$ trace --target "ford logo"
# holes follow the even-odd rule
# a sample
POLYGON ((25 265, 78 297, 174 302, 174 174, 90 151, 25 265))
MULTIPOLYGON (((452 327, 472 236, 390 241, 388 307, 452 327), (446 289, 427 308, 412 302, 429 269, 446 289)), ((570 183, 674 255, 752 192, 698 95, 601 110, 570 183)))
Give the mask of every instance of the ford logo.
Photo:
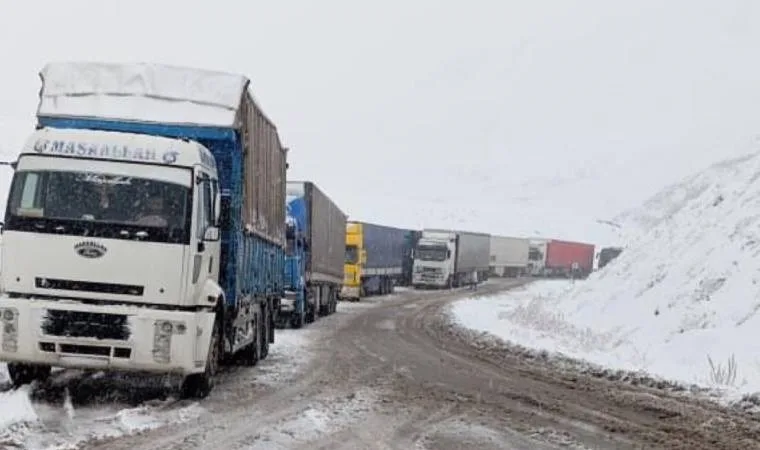
POLYGON ((98 258, 103 256, 107 252, 107 248, 101 244, 93 241, 84 241, 77 243, 74 247, 75 252, 81 256, 87 258, 98 258))

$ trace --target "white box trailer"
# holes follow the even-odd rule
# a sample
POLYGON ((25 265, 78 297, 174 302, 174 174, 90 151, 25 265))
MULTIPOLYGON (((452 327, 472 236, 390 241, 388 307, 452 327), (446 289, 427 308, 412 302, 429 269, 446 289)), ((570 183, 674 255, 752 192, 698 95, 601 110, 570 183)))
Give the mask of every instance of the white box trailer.
POLYGON ((473 271, 478 273, 478 280, 483 280, 487 278, 489 269, 490 235, 485 233, 477 233, 464 231, 431 229, 424 229, 415 249, 413 276, 413 286, 418 287, 432 287, 437 288, 462 286, 468 284, 473 271))
POLYGON ((493 275, 501 277, 514 277, 521 276, 528 272, 530 247, 530 240, 526 238, 499 236, 492 235, 490 239, 490 270, 493 275))

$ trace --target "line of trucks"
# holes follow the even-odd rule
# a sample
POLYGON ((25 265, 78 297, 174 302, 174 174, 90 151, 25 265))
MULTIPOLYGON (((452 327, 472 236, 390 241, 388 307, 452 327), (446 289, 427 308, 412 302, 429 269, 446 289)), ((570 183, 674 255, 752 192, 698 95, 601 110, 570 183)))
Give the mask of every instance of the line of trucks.
POLYGON ((267 357, 278 327, 299 327, 336 312, 338 301, 392 293, 395 286, 456 287, 470 283, 473 271, 482 280, 493 274, 499 276, 588 274, 592 269, 594 246, 549 239, 536 245, 528 240, 463 231, 431 229, 411 230, 349 220, 346 214, 313 182, 288 180, 288 150, 281 141, 277 128, 254 99, 246 76, 158 64, 113 64, 86 62, 57 62, 43 67, 35 127, 13 164, 14 173, 2 227, 2 272, 0 276, 0 360, 7 362, 11 381, 17 386, 49 377, 53 367, 101 371, 124 371, 160 375, 175 381, 181 397, 205 397, 212 389, 221 366, 232 363, 253 366, 267 357))

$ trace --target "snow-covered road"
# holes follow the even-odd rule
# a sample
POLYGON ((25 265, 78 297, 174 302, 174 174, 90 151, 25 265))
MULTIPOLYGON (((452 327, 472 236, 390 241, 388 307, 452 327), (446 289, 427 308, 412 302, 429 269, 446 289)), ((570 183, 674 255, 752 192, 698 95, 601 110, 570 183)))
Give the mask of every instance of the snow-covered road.
MULTIPOLYGON (((52 378, 50 383, 43 387, 25 387, 0 393, 0 448, 59 449, 73 449, 90 442, 119 437, 203 419, 209 412, 206 402, 180 401, 166 396, 167 390, 153 380, 146 381, 105 376, 101 373, 87 377, 76 371, 58 371, 52 378)), ((224 403, 231 397, 238 397, 239 392, 231 392, 224 387, 248 387, 247 393, 282 387, 299 375, 310 359, 310 344, 321 331, 313 329, 300 330, 278 330, 277 345, 273 347, 267 359, 259 363, 254 371, 233 367, 221 375, 221 387, 213 399, 224 403)))
MULTIPOLYGON (((358 304, 341 303, 338 312, 300 330, 280 330, 269 357, 253 368, 228 369, 211 395, 201 402, 177 402, 145 389, 125 390, 108 378, 86 379, 62 372, 56 386, 30 396, 28 390, 0 393, 0 411, 14 410, 14 414, 0 413, 1 447, 21 448, 165 450, 198 448, 218 450, 314 448, 335 449, 383 448, 454 449, 640 448, 641 444, 660 448, 680 444, 692 449, 753 448, 745 438, 757 438, 758 422, 750 415, 724 409, 656 386, 637 386, 578 371, 467 331, 449 322, 445 313, 450 303, 472 295, 469 291, 442 292, 404 292, 391 297, 366 299, 358 304), (727 425, 734 429, 732 441, 720 440, 727 425)), ((486 283, 472 301, 482 302, 521 281, 493 281, 486 283)))

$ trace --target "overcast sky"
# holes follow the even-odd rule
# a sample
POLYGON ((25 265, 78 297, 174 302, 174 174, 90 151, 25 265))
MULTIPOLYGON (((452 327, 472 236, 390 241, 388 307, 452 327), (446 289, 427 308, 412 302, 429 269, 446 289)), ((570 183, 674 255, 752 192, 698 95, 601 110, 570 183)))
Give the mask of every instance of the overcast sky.
POLYGON ((373 2, 341 0, 305 1, 65 1, 0 0, 0 152, 13 152, 32 128, 39 86, 38 70, 49 60, 68 59, 154 61, 244 73, 252 79, 254 93, 292 151, 290 158, 292 178, 316 180, 352 217, 416 226, 435 209, 450 205, 445 218, 463 214, 483 222, 479 228, 496 233, 525 203, 602 216, 631 207, 662 187, 716 160, 757 149, 760 96, 760 2, 750 0, 564 1, 472 1, 418 0, 373 2), (459 206, 471 198, 474 210, 467 213, 459 206), (511 212, 500 216, 492 210, 501 208, 511 212))

